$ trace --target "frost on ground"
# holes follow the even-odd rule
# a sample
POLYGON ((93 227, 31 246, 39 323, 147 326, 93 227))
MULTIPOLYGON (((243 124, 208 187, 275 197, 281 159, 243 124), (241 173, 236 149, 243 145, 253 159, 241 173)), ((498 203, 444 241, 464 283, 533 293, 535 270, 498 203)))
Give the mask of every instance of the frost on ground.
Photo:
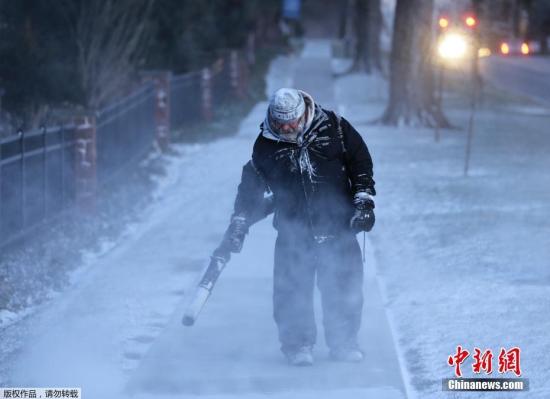
MULTIPOLYGON (((87 397, 158 397, 163 395, 224 394, 262 396, 273 393, 281 397, 333 397, 352 391, 383 398, 403 398, 403 390, 391 337, 371 270, 366 288, 368 302, 364 315, 369 321, 361 334, 372 361, 357 365, 333 365, 329 360, 320 333, 316 367, 300 371, 287 366, 280 351, 271 311, 271 274, 274 238, 275 234, 268 219, 253 228, 242 253, 232 259, 199 321, 192 329, 183 329, 181 318, 186 293, 193 289, 193 282, 208 261, 208 255, 218 245, 229 220, 242 166, 249 158, 259 124, 265 115, 266 103, 259 103, 241 125, 239 135, 198 146, 180 146, 177 151, 186 152, 175 163, 177 173, 172 176, 153 206, 147 210, 131 233, 94 262, 94 266, 81 274, 69 291, 32 317, 25 320, 28 333, 20 351, 13 356, 6 379, 10 384, 46 386, 82 386, 87 397)), ((276 60, 277 70, 267 86, 277 86, 309 73, 298 56, 290 60, 276 60)), ((327 43, 319 43, 307 49, 307 65, 319 64, 319 80, 330 76, 327 43)), ((333 100, 332 87, 328 86, 323 98, 333 100)), ((316 78, 312 76, 309 82, 313 86, 316 78)))
MULTIPOLYGON (((202 395, 244 397, 356 397, 402 398, 403 391, 392 339, 373 277, 372 262, 367 263, 366 304, 362 337, 367 350, 367 361, 359 366, 329 364, 320 339, 316 368, 293 370, 282 364, 270 311, 271 258, 274 234, 267 220, 253 227, 242 254, 233 257, 197 326, 184 331, 180 321, 185 295, 208 260, 207 255, 218 244, 230 214, 243 162, 247 162, 256 130, 264 115, 266 103, 259 103, 241 125, 241 135, 195 146, 177 146, 182 156, 171 160, 168 175, 159 182, 164 187, 154 195, 155 205, 144 210, 121 241, 103 243, 103 256, 87 255, 93 265, 76 275, 70 290, 33 315, 1 331, 3 349, 24 339, 10 359, 2 382, 29 386, 82 386, 86 398, 121 397, 151 398, 202 395)), ((441 141, 435 144, 432 131, 414 128, 388 128, 367 124, 382 113, 386 88, 381 80, 353 74, 333 81, 327 42, 306 43, 303 57, 275 60, 268 88, 293 84, 308 91, 324 105, 337 108, 362 132, 374 157, 377 186, 377 224, 370 239, 387 310, 390 314, 408 394, 421 398, 481 397, 480 393, 454 395, 441 392, 441 379, 453 375, 446 358, 460 345, 469 350, 518 346, 522 349, 522 372, 531 381, 531 391, 520 395, 527 398, 544 398, 550 395, 548 362, 550 321, 549 214, 550 194, 548 116, 543 112, 525 112, 525 105, 503 100, 489 102, 477 113, 469 178, 463 176, 465 130, 442 131, 441 141)), ((466 126, 468 109, 455 98, 447 110, 454 125, 466 126)), ((466 362, 463 369, 466 376, 471 363, 466 362)))
POLYGON ((74 211, 65 213, 32 230, 25 238, 23 242, 16 242, 11 246, 2 249, 0 266, 0 386, 6 382, 10 361, 21 351, 25 336, 34 327, 33 315, 44 311, 52 301, 66 294, 67 290, 74 286, 90 272, 97 260, 115 248, 117 244, 131 236, 139 223, 146 215, 146 211, 161 194, 174 174, 174 155, 161 155, 153 150, 139 165, 132 165, 130 169, 126 170, 124 184, 119 180, 114 182, 112 186, 103 187, 100 192, 96 215, 92 218, 74 211))
MULTIPOLYGON (((463 176, 468 108, 455 101, 447 112, 459 130, 443 131, 441 141, 436 144, 432 129, 392 128, 365 125, 361 127, 373 154, 377 187, 377 225, 371 236, 378 264, 379 277, 385 287, 387 306, 393 319, 399 346, 411 385, 419 398, 453 397, 451 393, 441 392, 441 378, 453 377, 453 369, 447 365, 447 357, 455 352, 458 344, 472 353, 463 366, 464 376, 471 376, 473 348, 492 349, 494 357, 493 370, 498 368, 498 355, 501 348, 521 347, 521 369, 524 377, 530 379, 530 392, 495 395, 502 397, 546 398, 550 396, 550 367, 548 361, 550 350, 550 192, 550 137, 548 133, 549 113, 540 107, 512 101, 493 101, 489 100, 476 114, 469 178, 463 176)), ((371 120, 381 112, 383 104, 365 93, 377 83, 360 75, 340 80, 341 105, 351 120, 371 120)), ((486 397, 480 393, 461 393, 459 397, 486 397)), ((498 371, 494 371, 490 377, 499 377, 498 371)))

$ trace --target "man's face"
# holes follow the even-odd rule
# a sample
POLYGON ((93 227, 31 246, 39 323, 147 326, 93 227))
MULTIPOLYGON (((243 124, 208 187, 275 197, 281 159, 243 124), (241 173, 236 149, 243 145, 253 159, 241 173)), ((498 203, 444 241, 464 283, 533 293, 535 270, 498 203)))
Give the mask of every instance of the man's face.
POLYGON ((272 120, 271 123, 272 127, 281 135, 285 136, 296 137, 302 131, 303 125, 304 115, 299 118, 294 120, 288 121, 282 121, 272 120))

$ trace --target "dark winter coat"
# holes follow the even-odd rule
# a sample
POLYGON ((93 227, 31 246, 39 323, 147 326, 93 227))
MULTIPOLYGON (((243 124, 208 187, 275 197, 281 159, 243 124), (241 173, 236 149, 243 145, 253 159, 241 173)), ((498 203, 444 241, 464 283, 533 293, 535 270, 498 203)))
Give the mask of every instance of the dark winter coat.
POLYGON ((265 121, 260 127, 261 131, 253 147, 252 160, 245 165, 235 204, 235 214, 245 215, 254 213, 264 196, 265 191, 273 192, 275 213, 273 225, 282 234, 293 234, 304 232, 320 242, 349 230, 349 221, 354 212, 353 196, 356 191, 365 190, 374 196, 373 164, 367 146, 359 134, 346 119, 340 118, 333 112, 323 109, 317 105, 313 105, 313 118, 304 134, 295 142, 285 141, 277 137, 267 128, 265 121))

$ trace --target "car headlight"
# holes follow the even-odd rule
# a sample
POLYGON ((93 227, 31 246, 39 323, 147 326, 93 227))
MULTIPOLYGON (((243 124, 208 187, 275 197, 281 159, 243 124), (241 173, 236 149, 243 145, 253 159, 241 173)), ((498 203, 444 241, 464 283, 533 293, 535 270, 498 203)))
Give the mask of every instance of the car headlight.
POLYGON ((443 36, 440 40, 438 46, 438 53, 441 58, 450 60, 463 58, 465 56, 468 49, 468 44, 466 39, 463 35, 456 33, 448 33, 443 36))

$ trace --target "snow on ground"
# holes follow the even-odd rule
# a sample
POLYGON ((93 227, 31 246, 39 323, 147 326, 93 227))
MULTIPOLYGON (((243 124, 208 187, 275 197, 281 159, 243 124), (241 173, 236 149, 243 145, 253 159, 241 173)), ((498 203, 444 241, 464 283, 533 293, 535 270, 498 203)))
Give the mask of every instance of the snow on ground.
MULTIPOLYGON (((252 228, 242 253, 232 258, 196 327, 184 328, 180 324, 185 298, 227 225, 242 166, 250 155, 252 143, 267 103, 259 103, 242 123, 239 135, 206 144, 175 147, 182 156, 172 159, 172 166, 154 205, 145 211, 141 223, 134 225, 123 240, 114 244, 76 277, 72 289, 24 321, 27 330, 22 351, 14 357, 7 380, 13 386, 82 386, 85 398, 224 397, 337 398, 345 397, 390 398, 415 397, 423 398, 482 397, 479 393, 453 395, 441 391, 441 379, 453 376, 446 360, 459 344, 468 349, 521 346, 523 376, 530 379, 531 390, 520 395, 526 398, 547 398, 550 394, 548 359, 550 322, 549 212, 550 196, 548 116, 545 112, 527 113, 523 104, 507 103, 478 111, 469 178, 463 176, 465 130, 442 131, 442 140, 435 144, 432 130, 372 126, 367 123, 381 114, 385 101, 385 82, 355 74, 333 81, 327 41, 308 41, 301 57, 278 58, 270 71, 269 90, 292 84, 312 93, 318 101, 343 113, 365 136, 374 158, 377 187, 377 225, 369 237, 366 270, 364 323, 360 338, 369 358, 361 365, 330 364, 321 337, 316 352, 317 363, 313 368, 291 369, 282 361, 271 316, 271 268, 274 233, 267 219, 252 228)), ((467 109, 456 106, 448 111, 455 125, 466 126, 467 109)), ((520 394, 489 393, 487 397, 516 397, 520 394)))
MULTIPOLYGON (((148 398, 205 395, 304 397, 340 397, 350 395, 381 398, 403 398, 404 392, 392 338, 371 265, 367 267, 365 286, 366 304, 364 312, 365 324, 360 338, 370 360, 358 365, 329 363, 320 330, 316 366, 308 369, 290 368, 284 361, 278 349, 275 326, 271 315, 271 268, 275 234, 268 219, 253 228, 242 253, 233 257, 197 325, 192 328, 184 328, 180 322, 186 294, 192 292, 193 284, 208 260, 208 256, 218 243, 228 222, 242 166, 248 160, 258 127, 265 114, 266 103, 259 103, 241 125, 239 135, 206 144, 175 147, 181 156, 172 160, 171 170, 157 195, 155 205, 145 210, 141 222, 132 226, 121 242, 105 244, 105 253, 89 255, 90 266, 75 274, 73 287, 34 315, 24 320, 26 332, 20 352, 14 355, 5 379, 11 386, 82 386, 84 396, 91 398, 124 397, 128 396, 148 398)), ((304 87, 325 103, 334 105, 334 90, 331 78, 328 42, 316 41, 306 45, 303 57, 293 56, 276 60, 270 72, 269 90, 300 80, 304 87)))
MULTIPOLYGON (((253 397, 269 395, 279 397, 339 397, 353 393, 366 397, 389 398, 403 397, 400 373, 393 347, 393 343, 371 268, 367 270, 365 289, 367 305, 364 310, 365 326, 360 338, 371 360, 361 365, 338 365, 327 361, 327 353, 321 338, 316 352, 316 367, 297 370, 286 365, 279 353, 275 327, 271 315, 271 268, 275 233, 267 220, 252 228, 242 254, 235 255, 219 282, 205 312, 195 327, 182 330, 180 323, 181 313, 177 313, 132 375, 126 387, 127 391, 139 398, 154 398, 175 395, 193 395, 253 397)), ((330 78, 328 43, 314 40, 305 47, 302 57, 276 60, 272 72, 269 87, 273 89, 293 81, 319 98, 334 101, 333 86, 329 79, 326 85, 317 84, 330 78), (279 76, 282 70, 288 70, 291 75, 279 76)), ((244 163, 250 154, 251 145, 257 133, 257 125, 264 117, 266 104, 259 104, 242 124, 240 137, 245 153, 239 163, 244 163)), ((320 316, 318 302, 316 315, 320 316)), ((197 166, 201 168, 201 161, 197 160, 197 166)))
MULTIPOLYGON (((461 130, 443 131, 441 141, 437 144, 430 129, 390 128, 360 124, 381 114, 384 104, 370 88, 382 84, 363 76, 348 76, 338 83, 339 103, 344 114, 358 125, 373 152, 377 185, 377 225, 370 237, 376 254, 379 279, 385 289, 385 299, 398 340, 399 351, 405 363, 407 380, 418 398, 473 397, 505 397, 548 398, 550 394, 550 369, 548 358, 550 351, 550 198, 550 143, 548 109, 536 106, 537 112, 528 112, 522 103, 507 102, 492 108, 483 108, 476 115, 471 165, 469 177, 463 177, 466 130, 469 113, 465 107, 455 107, 448 112, 452 120, 461 130), (475 347, 492 349, 495 362, 492 367, 497 370, 499 349, 520 346, 523 377, 530 379, 530 391, 522 393, 455 393, 441 392, 441 379, 452 377, 454 372, 446 363, 447 357, 455 352, 458 344, 472 352, 475 347)), ((471 376, 471 355, 463 367, 466 376, 471 376)), ((499 377, 495 370, 490 377, 499 377)))

